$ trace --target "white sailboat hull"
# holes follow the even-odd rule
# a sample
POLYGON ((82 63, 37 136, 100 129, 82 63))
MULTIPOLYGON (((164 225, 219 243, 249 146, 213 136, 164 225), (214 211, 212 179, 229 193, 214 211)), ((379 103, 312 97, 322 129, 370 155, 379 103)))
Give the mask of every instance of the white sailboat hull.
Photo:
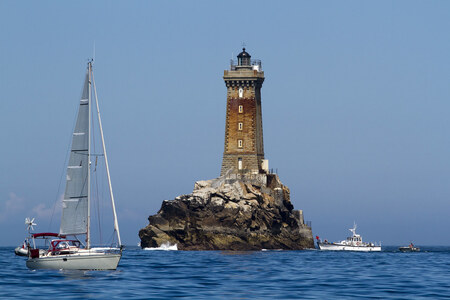
POLYGON ((31 269, 47 269, 80 270, 114 270, 116 269, 121 258, 121 254, 115 253, 96 253, 80 254, 72 254, 52 256, 47 256, 36 258, 29 258, 26 262, 26 266, 31 269))
POLYGON ((377 252, 381 251, 381 246, 361 246, 353 245, 355 246, 349 245, 340 244, 332 243, 320 243, 319 241, 318 245, 320 250, 341 251, 349 251, 370 252, 377 252))

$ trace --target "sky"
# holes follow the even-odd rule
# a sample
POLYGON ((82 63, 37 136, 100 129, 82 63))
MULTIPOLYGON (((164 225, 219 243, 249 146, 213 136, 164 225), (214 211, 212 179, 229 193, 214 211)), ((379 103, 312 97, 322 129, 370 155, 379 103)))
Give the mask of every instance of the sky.
POLYGON ((122 239, 127 246, 139 243, 138 231, 148 224, 147 217, 157 213, 163 200, 192 192, 195 181, 219 177, 224 143, 226 91, 222 76, 244 44, 254 59, 261 59, 266 78, 262 90, 262 103, 265 157, 291 191, 291 201, 296 209, 302 209, 306 220, 311 221, 313 234, 332 241, 344 239, 355 221, 364 240, 391 245, 414 243, 420 245, 450 245, 450 141, 449 137, 450 87, 450 1, 66 1, 4 1, 0 2, 0 125, 0 246, 17 246, 26 235, 25 217, 36 217, 36 231, 58 231, 65 162, 88 58, 95 57, 94 70, 122 239))

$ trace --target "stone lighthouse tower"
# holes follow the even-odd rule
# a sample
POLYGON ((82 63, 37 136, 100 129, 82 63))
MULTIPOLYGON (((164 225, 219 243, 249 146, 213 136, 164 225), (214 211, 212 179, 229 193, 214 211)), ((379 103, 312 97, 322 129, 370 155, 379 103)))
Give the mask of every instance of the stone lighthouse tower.
POLYGON ((251 59, 251 55, 243 47, 243 51, 237 56, 237 62, 232 59, 229 70, 225 70, 223 78, 225 82, 227 90, 227 99, 224 152, 221 171, 221 175, 228 173, 255 174, 266 173, 268 169, 268 163, 264 158, 263 133, 262 122, 261 99, 261 88, 264 81, 264 73, 261 67, 261 61, 251 59))

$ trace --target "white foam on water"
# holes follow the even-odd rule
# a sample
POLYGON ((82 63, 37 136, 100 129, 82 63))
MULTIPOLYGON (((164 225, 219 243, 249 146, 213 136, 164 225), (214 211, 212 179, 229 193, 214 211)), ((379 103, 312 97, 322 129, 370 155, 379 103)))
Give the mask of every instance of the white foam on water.
POLYGON ((174 251, 178 250, 177 245, 177 244, 172 245, 168 242, 162 243, 160 247, 153 247, 143 248, 143 250, 156 251, 174 251))

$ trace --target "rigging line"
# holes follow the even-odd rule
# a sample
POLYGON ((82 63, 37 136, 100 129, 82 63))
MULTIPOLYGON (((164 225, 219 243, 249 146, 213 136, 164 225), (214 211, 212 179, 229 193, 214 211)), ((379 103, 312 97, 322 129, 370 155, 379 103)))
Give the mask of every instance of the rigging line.
MULTIPOLYGON (((109 237, 108 241, 110 241, 110 244, 108 244, 112 247, 114 243, 116 234, 115 235, 116 231, 117 230, 113 230, 113 232, 112 232, 110 237, 109 237)), ((106 243, 105 244, 106 246, 106 243)))
MULTIPOLYGON (((104 203, 105 195, 105 181, 106 183, 105 176, 105 171, 100 174, 102 175, 101 182, 101 207, 105 207, 104 203)), ((102 216, 104 219, 104 214, 102 216)), ((105 170, 104 168, 103 170, 105 170)))
POLYGON ((74 239, 80 242, 80 244, 84 247, 85 247, 85 243, 82 243, 84 242, 80 239, 79 239, 77 235, 74 235, 74 239))
MULTIPOLYGON (((101 186, 99 189, 99 181, 101 185, 101 178, 99 179, 101 176, 102 172, 100 172, 100 176, 98 171, 95 176, 96 182, 96 196, 97 216, 97 223, 99 235, 99 241, 101 245, 103 241, 102 226, 101 227, 102 222, 102 212, 101 208, 102 206, 100 204, 102 200, 102 196, 100 195, 101 191, 101 186)), ((97 159, 96 161, 96 168, 97 166, 97 159)), ((101 170, 101 168, 98 169, 101 170)))
MULTIPOLYGON (((92 141, 93 152, 95 153, 97 152, 96 149, 95 144, 96 146, 95 139, 95 131, 92 127, 91 129, 92 141)), ((94 113, 92 109, 91 110, 91 124, 94 124, 94 113)), ((94 168, 94 173, 96 170, 96 168, 94 168)), ((93 91, 90 92, 93 93, 93 91)))
POLYGON ((95 173, 95 178, 96 192, 95 190, 96 196, 96 208, 98 224, 98 229, 99 233, 100 245, 102 242, 102 234, 101 225, 100 212, 100 208, 99 204, 100 200, 99 196, 98 179, 98 172, 95 173))
MULTIPOLYGON (((97 164, 98 160, 98 156, 97 155, 95 162, 94 171, 93 171, 95 174, 94 178, 95 184, 95 193, 96 195, 95 204, 97 219, 97 223, 99 235, 100 243, 102 242, 102 236, 101 221, 99 199, 98 179, 97 164)), ((93 152, 96 153, 96 143, 95 130, 93 127, 91 131, 92 137, 92 142, 93 152)), ((94 109, 92 109, 91 112, 91 116, 92 123, 90 124, 94 124, 94 109)), ((91 100, 93 97, 95 92, 95 88, 91 90, 91 100)), ((92 78, 92 82, 94 83, 93 80, 92 78)))
MULTIPOLYGON (((100 208, 104 208, 104 181, 105 183, 104 174, 105 173, 104 170, 103 165, 99 167, 102 172, 100 172, 100 186, 99 190, 101 194, 98 200, 98 203, 100 208)), ((99 209, 99 223, 102 224, 104 219, 104 214, 103 210, 105 209, 99 209)), ((102 235, 102 231, 100 231, 100 238, 102 242, 103 240, 102 235)), ((103 163, 102 162, 101 160, 99 164, 103 163)))
MULTIPOLYGON (((68 144, 64 161, 63 167, 61 173, 59 177, 59 182, 57 191, 54 202, 51 216, 48 228, 48 231, 50 231, 52 223, 53 218, 58 200, 58 196, 60 192, 63 175, 64 175, 68 161, 68 156, 70 152, 70 148, 72 143, 72 135, 67 135, 70 136, 69 141, 68 139, 68 144)), ((76 121, 78 113, 78 110, 73 110, 75 111, 73 119, 71 133, 73 133, 76 125, 76 121)))
POLYGON ((104 155, 105 168, 106 174, 108 181, 109 192, 111 201, 111 206, 113 213, 114 225, 114 229, 117 235, 118 244, 121 246, 121 241, 118 223, 117 217, 114 200, 114 197, 111 185, 111 181, 108 162, 107 158, 106 149, 103 132, 101 119, 100 114, 99 106, 94 76, 92 73, 92 78, 95 95, 95 101, 97 110, 98 122, 100 133, 102 143, 102 147, 104 155))

